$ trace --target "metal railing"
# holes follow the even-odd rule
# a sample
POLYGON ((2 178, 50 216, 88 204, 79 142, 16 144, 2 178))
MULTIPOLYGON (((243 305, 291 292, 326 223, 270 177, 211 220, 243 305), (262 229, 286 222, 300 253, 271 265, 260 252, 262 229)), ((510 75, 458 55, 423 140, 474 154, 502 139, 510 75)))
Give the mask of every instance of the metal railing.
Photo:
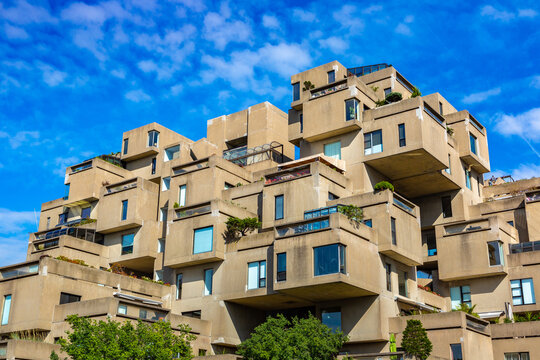
POLYGON ((308 165, 307 167, 303 167, 299 169, 294 169, 290 171, 287 171, 276 174, 266 176, 265 185, 277 183, 297 178, 311 174, 310 173, 310 168, 308 165))
POLYGON ((181 208, 179 208, 175 209, 177 218, 178 219, 195 215, 200 214, 207 213, 211 211, 211 206, 210 204, 202 206, 185 210, 181 208))
POLYGON ((300 224, 281 227, 277 228, 278 237, 282 237, 286 236, 295 235, 317 230, 325 229, 330 227, 329 218, 327 218, 300 224))
POLYGON ((122 184, 115 186, 107 187, 107 194, 109 194, 125 190, 129 189, 134 188, 137 186, 137 180, 134 180, 134 181, 127 183, 122 184))
MULTIPOLYGON (((95 230, 76 227, 69 228, 64 228, 52 231, 36 236, 36 241, 43 240, 55 239, 61 236, 66 235, 74 237, 91 242, 95 243, 102 244, 104 239, 102 234, 96 232, 95 230)), ((36 249, 38 249, 37 247, 40 243, 35 244, 36 249)))
POLYGON ((245 166, 268 160, 272 160, 279 163, 283 163, 284 159, 283 152, 284 149, 282 144, 274 141, 273 142, 251 148, 244 147, 223 151, 223 158, 239 166, 245 166))
POLYGON ((540 241, 536 241, 532 242, 527 242, 516 244, 511 244, 509 245, 510 249, 510 253, 513 254, 527 252, 536 251, 540 251, 540 241))
POLYGON ((407 204, 405 199, 401 198, 398 198, 396 194, 394 194, 393 197, 393 203, 402 209, 408 212, 413 213, 414 213, 414 206, 410 205, 407 204))
POLYGON ((348 86, 346 82, 341 84, 340 84, 323 89, 315 92, 311 94, 311 99, 312 99, 325 95, 339 91, 348 88, 348 86))

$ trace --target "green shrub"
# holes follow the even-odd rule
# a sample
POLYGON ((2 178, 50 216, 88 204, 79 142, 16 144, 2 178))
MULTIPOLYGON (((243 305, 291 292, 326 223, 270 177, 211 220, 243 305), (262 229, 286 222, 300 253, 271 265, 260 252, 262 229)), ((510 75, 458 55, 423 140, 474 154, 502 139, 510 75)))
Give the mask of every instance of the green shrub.
POLYGON ((180 206, 178 202, 175 202, 173 206, 175 209, 179 208, 180 206))
POLYGON ((418 88, 416 87, 415 86, 412 95, 411 93, 411 98, 414 98, 422 95, 422 94, 418 88))
POLYGON ((315 88, 315 85, 310 82, 312 81, 304 81, 304 86, 303 91, 305 91, 315 88))
POLYGON ((398 92, 392 92, 388 94, 385 99, 387 103, 392 103, 397 102, 402 100, 402 94, 398 92))
POLYGON ((376 106, 379 107, 387 104, 386 100, 382 99, 384 100, 379 100, 375 102, 376 106))
POLYGON ((374 187, 374 190, 379 191, 386 189, 388 189, 394 192, 394 187, 390 182, 386 181, 380 181, 382 182, 378 182, 374 187))
POLYGON ((339 212, 345 215, 348 219, 357 223, 361 222, 363 218, 363 212, 362 208, 359 207, 354 205, 339 205, 338 208, 338 212, 339 212))
POLYGON ((227 230, 227 235, 235 238, 241 236, 245 236, 249 232, 253 231, 261 227, 262 223, 256 218, 246 218, 242 219, 235 217, 229 217, 226 222, 227 230))

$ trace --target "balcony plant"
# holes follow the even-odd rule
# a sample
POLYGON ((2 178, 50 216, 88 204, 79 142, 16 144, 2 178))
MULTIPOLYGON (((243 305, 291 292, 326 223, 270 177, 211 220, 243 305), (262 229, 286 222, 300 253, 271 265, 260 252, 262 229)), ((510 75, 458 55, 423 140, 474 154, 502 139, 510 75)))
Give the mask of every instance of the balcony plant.
POLYGON ((176 209, 180 207, 179 203, 177 202, 176 202, 173 204, 173 208, 176 209))
POLYGON ((311 89, 315 88, 315 85, 310 82, 312 81, 304 81, 304 86, 303 91, 307 91, 311 89))
POLYGON ((447 134, 451 136, 453 136, 454 132, 454 129, 450 127, 447 126, 446 129, 447 134))
POLYGON ((225 237, 228 239, 237 239, 242 236, 246 236, 248 233, 260 228, 263 224, 256 218, 249 218, 251 217, 241 219, 236 217, 229 217, 226 223, 227 228, 226 230, 225 237))
POLYGON ((354 205, 339 205, 338 208, 338 212, 339 212, 343 214, 350 220, 358 224, 362 221, 363 217, 363 212, 362 208, 359 207, 354 205))
POLYGON ((476 306, 476 304, 471 306, 465 303, 458 304, 460 305, 456 307, 457 308, 451 311, 461 311, 478 318, 480 318, 480 317, 474 310, 476 306))
POLYGON ((377 191, 381 191, 387 189, 392 190, 390 191, 394 192, 394 187, 390 182, 386 181, 380 181, 374 186, 374 190, 377 191))
POLYGON ((397 102, 402 100, 402 94, 398 92, 392 92, 388 94, 385 99, 386 101, 386 103, 392 103, 397 102))
POLYGON ((413 92, 411 95, 411 98, 414 98, 422 95, 422 94, 418 88, 416 87, 414 87, 413 92))

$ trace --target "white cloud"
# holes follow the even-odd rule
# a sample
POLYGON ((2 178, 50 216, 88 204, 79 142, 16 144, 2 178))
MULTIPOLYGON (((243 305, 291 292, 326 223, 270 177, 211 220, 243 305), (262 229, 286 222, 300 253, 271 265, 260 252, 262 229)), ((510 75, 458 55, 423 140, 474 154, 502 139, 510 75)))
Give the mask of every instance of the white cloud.
POLYGON ((540 89, 540 75, 537 75, 533 77, 531 81, 530 86, 535 88, 540 89))
POLYGON ((342 53, 346 50, 347 50, 349 46, 348 42, 345 41, 341 38, 333 36, 326 39, 322 39, 318 41, 321 48, 330 49, 333 53, 338 54, 342 53))
POLYGON ((264 27, 271 29, 279 29, 280 27, 280 23, 278 19, 275 16, 266 14, 262 16, 262 23, 264 27))
POLYGON ((533 9, 520 9, 516 12, 512 12, 504 10, 500 10, 490 5, 487 5, 481 8, 481 15, 490 18, 494 20, 498 20, 504 22, 508 22, 517 18, 534 18, 539 14, 533 9))
POLYGON ((372 5, 362 10, 362 13, 365 14, 373 14, 371 13, 382 11, 383 7, 380 5, 372 5))
POLYGON ((6 132, 0 131, 0 138, 8 138, 11 149, 16 149, 27 142, 32 141, 39 139, 40 135, 39 131, 19 131, 14 134, 9 134, 6 132))
POLYGON ((412 32, 409 26, 404 23, 400 23, 396 26, 395 31, 396 33, 407 36, 411 36, 412 34, 412 32))
POLYGON ((111 75, 118 78, 123 79, 126 77, 126 73, 125 70, 121 69, 114 69, 110 71, 111 75))
POLYGON ((365 24, 362 18, 357 14, 357 10, 356 6, 347 4, 340 9, 334 12, 333 15, 334 20, 350 31, 351 35, 358 35, 364 30, 365 24))
POLYGON ((502 88, 499 87, 491 89, 481 92, 473 93, 466 96, 461 101, 465 104, 469 104, 478 103, 484 101, 490 97, 498 95, 501 93, 501 89, 502 88))
POLYGON ((48 86, 53 87, 57 86, 63 82, 66 78, 68 74, 64 72, 60 71, 49 65, 45 64, 42 64, 38 66, 42 73, 43 80, 48 86))
POLYGON ((147 94, 141 89, 137 89, 139 90, 132 90, 128 92, 124 95, 125 98, 129 100, 137 103, 142 102, 146 102, 151 100, 151 97, 147 94))
POLYGON ((0 2, 0 18, 3 18, 17 24, 44 23, 56 23, 57 19, 50 15, 47 9, 42 7, 36 6, 30 4, 24 0, 17 0, 15 6, 8 8, 4 8, 0 2))
POLYGON ((409 15, 405 17, 403 21, 405 23, 410 23, 414 22, 414 17, 413 15, 409 15))
POLYGON ((252 37, 252 31, 251 27, 248 23, 238 20, 227 21, 231 11, 226 8, 222 8, 220 13, 211 12, 206 15, 204 19, 203 37, 207 40, 213 42, 218 50, 224 50, 227 45, 232 42, 242 43, 246 43, 250 41, 252 37))
POLYGON ((172 95, 175 96, 176 96, 181 93, 183 89, 183 85, 181 84, 178 84, 171 86, 170 90, 172 95))
POLYGON ((521 164, 518 168, 511 171, 511 174, 514 180, 525 179, 529 179, 535 177, 540 177, 540 164, 521 164))
POLYGON ((535 142, 540 141, 540 107, 538 107, 516 115, 500 114, 495 117, 495 130, 503 135, 508 136, 517 135, 521 137, 535 142))
POLYGON ((70 156, 72 157, 56 157, 54 161, 56 167, 53 171, 53 173, 59 176, 64 177, 66 173, 66 168, 70 166, 72 166, 79 163, 79 158, 74 156, 70 156))
POLYGON ((91 23, 100 25, 106 21, 109 15, 106 13, 104 8, 98 5, 88 5, 84 3, 78 2, 80 3, 73 3, 68 7, 61 12, 61 18, 64 20, 79 24, 87 24, 91 23))
POLYGON ((25 229, 25 225, 32 224, 35 226, 35 215, 33 211, 14 211, 4 208, 0 208, 0 234, 11 234, 23 232, 25 229))
POLYGON ((196 12, 200 12, 206 9, 206 7, 203 0, 176 0, 175 2, 179 3, 183 5, 191 10, 196 12))
POLYGON ((10 24, 6 23, 4 27, 4 30, 6 35, 8 39, 17 40, 23 40, 29 38, 28 34, 23 28, 10 25, 10 24))
POLYGON ((17 234, 13 234, 9 236, 4 236, 0 235, 0 249, 3 249, 0 252, 0 266, 4 266, 11 265, 17 263, 24 262, 26 259, 28 244, 28 233, 31 232, 36 231, 35 222, 32 224, 28 223, 26 230, 17 234))
POLYGON ((533 18, 537 16, 538 15, 537 11, 536 11, 532 9, 519 9, 518 12, 518 16, 520 17, 533 18))
POLYGON ((313 22, 317 19, 315 13, 299 8, 294 8, 292 14, 295 21, 308 22, 313 22))

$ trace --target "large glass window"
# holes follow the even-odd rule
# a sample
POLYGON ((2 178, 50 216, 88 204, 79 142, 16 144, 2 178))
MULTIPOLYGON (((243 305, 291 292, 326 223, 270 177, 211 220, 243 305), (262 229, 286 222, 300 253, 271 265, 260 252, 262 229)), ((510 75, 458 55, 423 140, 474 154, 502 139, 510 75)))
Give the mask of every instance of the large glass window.
POLYGON ((399 142, 399 146, 402 147, 406 146, 406 141, 405 128, 405 124, 399 124, 398 126, 399 142))
POLYGON ((128 205, 128 200, 123 200, 122 202, 122 206, 121 219, 122 221, 127 219, 128 205))
POLYGON ((367 155, 383 152, 382 135, 382 130, 378 130, 376 131, 364 134, 364 154, 367 155))
POLYGON ((530 360, 529 352, 515 352, 513 353, 506 353, 504 354, 505 356, 504 360, 530 360))
POLYGON ((328 82, 329 84, 335 82, 335 72, 334 70, 327 72, 328 76, 328 82))
POLYGON ((504 256, 502 244, 500 241, 490 241, 492 242, 488 242, 488 252, 489 262, 490 266, 504 265, 504 256))
POLYGON ((451 197, 449 196, 445 196, 441 197, 442 210, 443 218, 453 217, 453 213, 452 215, 451 197))
POLYGON ((0 325, 8 325, 10 312, 11 306, 12 295, 10 293, 9 295, 5 295, 4 298, 2 310, 2 316, 0 325))
POLYGON ((124 139, 123 144, 123 153, 124 155, 128 153, 128 139, 126 139, 128 138, 124 139))
POLYGON ((197 254, 202 253, 209 252, 213 250, 213 226, 194 230, 193 254, 197 254))
POLYGON ((277 195, 279 196, 275 196, 275 220, 279 220, 284 218, 284 195, 277 195))
POLYGON ((185 206, 186 204, 186 185, 181 185, 179 188, 179 205, 181 206, 185 206))
POLYGON ((159 132, 154 130, 148 132, 148 146, 155 146, 157 147, 159 143, 159 132))
POLYGON ((520 305, 535 304, 535 297, 532 277, 527 279, 523 279, 511 280, 511 286, 513 302, 513 305, 520 305))
POLYGON ((171 160, 179 158, 180 154, 180 145, 178 145, 165 149, 164 154, 164 162, 171 161, 171 160))
POLYGON ((408 273, 402 270, 398 271, 398 286, 399 294, 403 296, 408 297, 408 287, 407 285, 408 273))
POLYGON ((334 158, 339 159, 341 159, 341 141, 331 143, 327 144, 324 145, 324 155, 334 158))
POLYGON ((452 356, 452 359, 450 360, 463 360, 462 349, 461 344, 450 344, 452 356))
POLYGON ((299 100, 300 98, 300 84, 299 82, 292 84, 293 88, 293 102, 299 100))
POLYGON ((392 269, 391 264, 387 263, 385 264, 386 272, 386 286, 388 291, 392 291, 392 286, 391 279, 392 269))
POLYGON ((208 269, 204 270, 204 294, 205 296, 213 294, 212 293, 213 273, 213 269, 208 269))
POLYGON ((346 274, 346 257, 345 246, 341 244, 334 244, 330 245, 324 246, 314 248, 314 272, 315 276, 338 273, 346 274))
POLYGON ((135 234, 124 234, 126 235, 122 235, 122 250, 121 255, 129 254, 133 253, 134 235, 135 234))
POLYGON ((452 310, 457 309, 461 304, 465 304, 469 306, 472 306, 470 285, 465 285, 463 286, 451 287, 450 290, 451 304, 452 310))
POLYGON ((329 327, 333 332, 337 332, 341 331, 341 310, 338 308, 334 308, 330 309, 323 309, 321 313, 321 323, 329 327))
POLYGON ((392 243, 393 245, 397 245, 397 241, 396 224, 396 219, 392 217, 391 218, 391 235, 392 243))
POLYGON ((78 302, 81 300, 81 296, 62 292, 60 295, 60 305, 69 303, 78 302))
POLYGON ((345 104, 346 108, 346 121, 353 120, 358 120, 358 114, 359 116, 358 107, 358 101, 355 99, 348 99, 350 100, 346 100, 345 104))
POLYGON ((89 219, 91 214, 91 207, 86 207, 81 210, 81 218, 84 219, 89 219))
POLYGON ((277 281, 285 281, 286 279, 286 253, 281 253, 277 254, 277 281))
POLYGON ((470 135, 470 147, 471 151, 473 154, 477 154, 477 139, 471 132, 470 135))
POLYGON ((183 274, 181 273, 180 273, 176 275, 176 299, 181 299, 182 293, 183 278, 183 274))
POLYGON ((262 288, 266 287, 266 261, 258 261, 254 262, 248 263, 248 290, 253 289, 262 288))

